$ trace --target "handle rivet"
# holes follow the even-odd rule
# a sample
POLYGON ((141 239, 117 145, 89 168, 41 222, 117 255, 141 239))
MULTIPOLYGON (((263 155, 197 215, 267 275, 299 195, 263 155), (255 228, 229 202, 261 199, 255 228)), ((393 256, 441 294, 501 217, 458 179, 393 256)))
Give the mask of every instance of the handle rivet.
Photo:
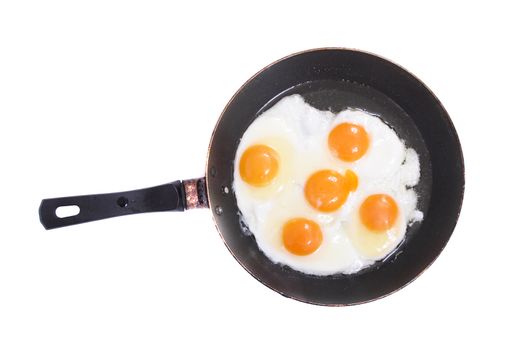
POLYGON ((215 213, 218 215, 222 215, 223 211, 222 207, 220 206, 216 206, 215 209, 215 213))
POLYGON ((125 208, 129 204, 129 200, 125 197, 119 197, 117 200, 117 205, 121 207, 121 208, 125 208))

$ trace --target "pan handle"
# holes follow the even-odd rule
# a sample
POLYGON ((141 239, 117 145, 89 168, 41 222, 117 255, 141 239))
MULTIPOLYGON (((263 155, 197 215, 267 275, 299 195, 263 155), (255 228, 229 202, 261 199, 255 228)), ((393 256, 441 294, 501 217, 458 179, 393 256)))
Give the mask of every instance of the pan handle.
POLYGON ((39 210, 40 221, 46 229, 51 229, 114 217, 118 216, 151 212, 174 211, 183 211, 187 209, 202 207, 207 207, 207 197, 205 191, 205 182, 204 178, 181 181, 177 181, 158 186, 130 191, 112 193, 76 196, 46 199, 42 200, 39 210), (75 215, 60 217, 56 214, 59 207, 77 206, 80 211, 75 215))

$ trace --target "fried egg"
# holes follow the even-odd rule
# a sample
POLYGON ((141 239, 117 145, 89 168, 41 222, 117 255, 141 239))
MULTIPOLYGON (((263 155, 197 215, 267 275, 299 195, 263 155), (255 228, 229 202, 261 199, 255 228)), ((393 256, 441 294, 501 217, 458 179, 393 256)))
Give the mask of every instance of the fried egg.
POLYGON ((412 149, 407 148, 395 132, 378 117, 362 110, 348 109, 338 113, 318 110, 307 104, 299 94, 284 98, 259 116, 247 129, 240 140, 235 156, 233 188, 242 220, 253 235, 261 251, 271 260, 308 274, 325 275, 340 273, 354 273, 391 254, 403 239, 408 225, 423 218, 423 214, 417 210, 417 196, 412 187, 418 183, 420 174, 418 154, 412 149))

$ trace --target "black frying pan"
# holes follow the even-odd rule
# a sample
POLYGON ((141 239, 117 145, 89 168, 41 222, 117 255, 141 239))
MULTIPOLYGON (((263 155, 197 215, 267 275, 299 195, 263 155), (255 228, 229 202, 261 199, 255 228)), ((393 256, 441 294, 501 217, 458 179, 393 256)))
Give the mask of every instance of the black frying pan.
POLYGON ((370 301, 387 295, 399 289, 414 279, 434 261, 443 249, 452 233, 460 212, 464 189, 464 167, 461 147, 454 127, 447 113, 439 101, 423 83, 404 69, 384 59, 368 53, 344 49, 316 49, 288 56, 268 66, 247 81, 231 99, 218 121, 211 139, 204 178, 175 182, 151 188, 117 193, 48 199, 42 201, 39 212, 41 221, 46 229, 55 228, 122 215, 158 211, 179 211, 200 207, 211 208, 217 228, 230 252, 245 269, 262 283, 285 296, 309 303, 325 305, 349 305, 370 301), (336 112, 350 107, 363 109, 381 116, 411 148, 415 149, 420 156, 421 178, 416 188, 419 197, 418 208, 424 212, 424 220, 409 227, 405 238, 395 252, 386 259, 352 275, 312 276, 270 261, 259 249, 254 239, 239 219, 239 211, 232 188, 234 158, 239 140, 252 121, 283 97, 296 93, 301 94, 309 104, 317 108, 336 112), (56 216, 57 207, 75 205, 81 209, 77 215, 63 218, 56 216))

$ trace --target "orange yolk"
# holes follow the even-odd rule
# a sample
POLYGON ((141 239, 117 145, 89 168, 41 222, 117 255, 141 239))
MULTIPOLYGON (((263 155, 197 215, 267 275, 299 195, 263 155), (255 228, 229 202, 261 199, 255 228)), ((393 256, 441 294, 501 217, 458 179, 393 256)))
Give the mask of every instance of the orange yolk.
POLYGON ((239 169, 241 178, 250 185, 259 187, 267 185, 277 176, 279 168, 279 156, 277 152, 270 147, 263 145, 254 145, 245 150, 240 160, 239 169))
POLYGON ((317 250, 321 244, 323 239, 322 231, 316 222, 303 218, 294 218, 285 223, 282 230, 282 240, 285 247, 291 254, 303 256, 311 254, 317 250))
POLYGON ((358 183, 357 175, 352 170, 347 170, 344 176, 336 171, 330 170, 320 170, 311 175, 307 181, 304 190, 305 197, 312 207, 323 212, 331 212, 336 210, 342 206, 346 200, 350 191, 354 191, 357 187, 358 183))
POLYGON ((366 198, 364 202, 361 205, 359 213, 362 222, 370 231, 381 232, 393 227, 398 215, 398 206, 391 196, 384 194, 375 194, 366 198))
POLYGON ((369 144, 369 138, 367 132, 362 126, 350 123, 341 123, 332 129, 329 135, 328 141, 329 147, 333 154, 340 159, 346 161, 355 161, 362 157, 367 151, 369 144))

